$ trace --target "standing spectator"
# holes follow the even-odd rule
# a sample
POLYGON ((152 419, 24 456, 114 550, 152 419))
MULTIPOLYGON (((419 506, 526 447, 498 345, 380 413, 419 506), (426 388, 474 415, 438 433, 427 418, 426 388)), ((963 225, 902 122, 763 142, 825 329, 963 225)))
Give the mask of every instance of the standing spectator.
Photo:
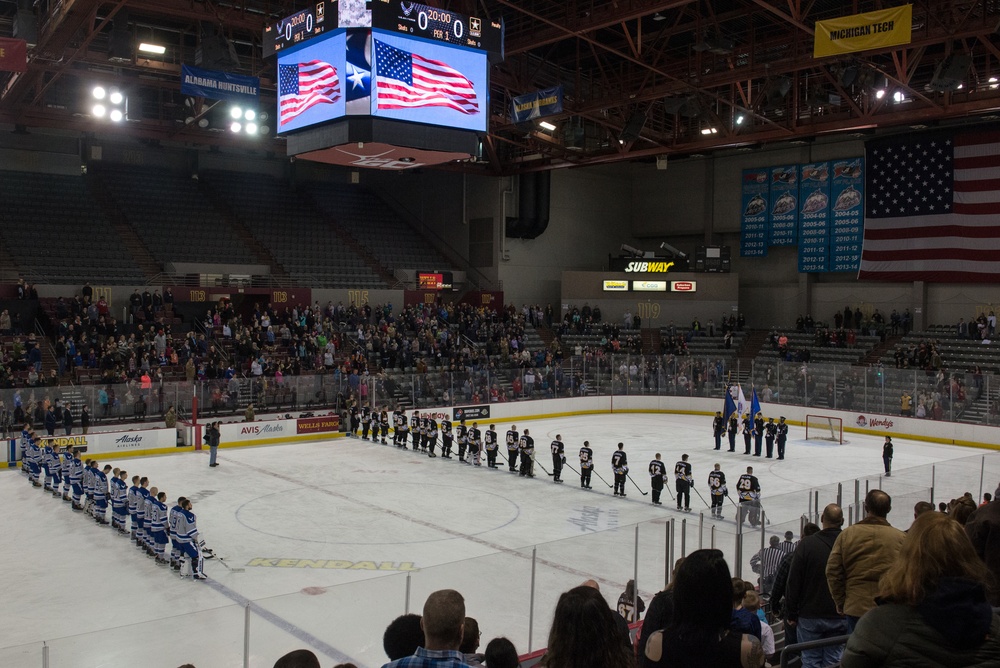
MULTIPOLYGON (((771 592, 770 601, 771 608, 775 618, 782 618, 785 623, 785 645, 797 643, 796 628, 788 623, 787 604, 786 596, 788 579, 794 552, 785 555, 776 573, 774 585, 771 592)), ((820 527, 810 521, 803 526, 801 536, 802 540, 820 531, 820 527)))
POLYGON ((492 640, 488 643, 484 655, 488 668, 519 668, 520 664, 516 648, 510 640, 504 637, 499 637, 492 640))
MULTIPOLYGON (((796 629, 796 642, 805 642, 844 635, 847 629, 843 615, 838 611, 826 582, 825 575, 830 554, 840 534, 844 519, 842 508, 836 504, 828 504, 821 515, 822 531, 803 539, 793 555, 788 578, 786 613, 788 625, 796 629)), ((818 668, 838 663, 844 647, 840 645, 802 651, 802 668, 818 668)))
POLYGON ((623 638, 623 633, 611 609, 598 589, 584 584, 563 593, 558 600, 548 638, 548 651, 539 664, 549 668, 634 668, 634 660, 627 635, 623 638))
POLYGON ((665 630, 652 633, 646 645, 644 667, 701 668, 709 666, 721 668, 740 666, 747 668, 758 668, 764 665, 765 658, 760 643, 753 637, 731 631, 730 624, 732 613, 733 588, 729 569, 720 550, 697 550, 688 556, 678 569, 675 585, 673 620, 665 630))
POLYGON ((846 615, 848 633, 852 632, 860 617, 876 606, 875 601, 879 580, 892 563, 898 553, 905 534, 891 526, 886 519, 891 509, 891 498, 886 492, 875 489, 866 494, 864 505, 866 515, 863 520, 843 531, 837 538, 829 557, 826 570, 826 576, 830 592, 836 605, 836 612, 846 615))
POLYGON ((208 425, 204 438, 210 449, 210 467, 215 467, 219 465, 217 461, 217 452, 220 442, 220 436, 219 423, 215 422, 208 425))
POLYGON ((425 645, 420 615, 409 613, 396 618, 388 625, 383 635, 383 648, 390 661, 392 661, 413 655, 417 649, 425 645))
POLYGON ((619 597, 617 607, 617 612, 630 624, 638 621, 645 609, 645 604, 641 597, 636 596, 635 581, 630 579, 627 583, 625 590, 619 597), (636 610, 636 602, 638 606, 638 610, 636 610))
POLYGON ((425 602, 420 623, 424 633, 424 644, 416 650, 415 654, 385 664, 382 668, 468 668, 459 649, 462 642, 465 617, 465 600, 459 592, 452 590, 439 590, 431 594, 425 602))
POLYGON ((67 402, 65 406, 63 407, 62 416, 63 425, 65 430, 65 435, 67 436, 71 435, 74 423, 74 416, 71 409, 71 404, 67 402))
POLYGON ((90 413, 85 403, 81 410, 80 420, 82 431, 84 435, 88 434, 89 430, 90 422, 90 413))
POLYGON ((880 605, 864 615, 849 639, 841 663, 844 668, 935 666, 947 668, 996 666, 1000 655, 1000 619, 987 602, 985 584, 991 577, 961 527, 948 517, 938 513, 926 513, 917 518, 894 560, 882 578, 878 590, 880 605))
POLYGON ((969 517, 965 525, 965 530, 976 552, 986 565, 993 576, 995 585, 990 594, 990 599, 993 605, 1000 606, 1000 502, 994 494, 993 500, 975 510, 969 517))
POLYGON ((465 617, 462 643, 459 649, 462 653, 466 663, 474 668, 483 666, 484 655, 477 652, 481 642, 481 632, 477 620, 471 617, 465 617))
POLYGON ((165 426, 167 428, 176 428, 177 416, 176 411, 174 406, 170 405, 167 410, 164 416, 165 426))
POLYGON ((44 423, 48 436, 54 436, 54 432, 57 425, 57 422, 53 406, 50 405, 44 416, 44 423))

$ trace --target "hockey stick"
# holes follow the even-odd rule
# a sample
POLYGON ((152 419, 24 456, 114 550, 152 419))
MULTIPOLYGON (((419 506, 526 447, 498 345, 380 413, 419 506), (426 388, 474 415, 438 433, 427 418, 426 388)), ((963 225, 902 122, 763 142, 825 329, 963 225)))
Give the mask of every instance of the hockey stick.
POLYGON ((628 479, 636 488, 643 496, 648 496, 648 492, 642 490, 635 482, 627 472, 626 471, 626 476, 628 479))
POLYGON ((770 525, 771 521, 759 500, 758 499, 757 504, 766 522, 766 524, 770 525))
POLYGON ((693 485, 691 485, 691 489, 695 491, 698 496, 707 507, 712 507, 707 503, 704 498, 693 485))
POLYGON ((602 482, 610 488, 613 488, 613 485, 608 484, 599 474, 595 469, 591 469, 592 473, 598 477, 602 482))
POLYGON ((216 557, 216 560, 224 566, 229 572, 234 573, 244 573, 245 569, 241 567, 230 567, 224 558, 220 557, 216 557))
POLYGON ((544 466, 533 457, 532 458, 531 460, 533 465, 536 464, 549 476, 553 476, 553 473, 549 472, 544 466))

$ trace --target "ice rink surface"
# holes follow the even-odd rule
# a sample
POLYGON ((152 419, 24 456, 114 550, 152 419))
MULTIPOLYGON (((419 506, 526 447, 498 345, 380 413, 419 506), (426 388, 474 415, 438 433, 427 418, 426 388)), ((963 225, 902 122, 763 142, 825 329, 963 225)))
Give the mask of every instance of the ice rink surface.
MULTIPOLYGON (((635 572, 645 600, 662 587, 668 557, 667 522, 674 518, 674 556, 714 543, 735 561, 736 527, 729 503, 725 521, 713 523, 701 498, 693 494, 691 514, 677 512, 667 491, 658 508, 630 482, 626 499, 616 498, 595 474, 590 491, 581 489, 575 473, 565 469, 559 486, 537 466, 534 480, 507 472, 478 467, 344 437, 326 442, 221 450, 219 467, 211 470, 203 453, 102 461, 146 477, 174 502, 180 494, 192 499, 204 539, 225 561, 206 561, 207 582, 184 581, 142 554, 123 537, 70 510, 69 504, 34 489, 17 470, 0 472, 0 501, 4 508, 1 554, 8 567, 0 616, 0 666, 40 666, 44 640, 52 668, 120 667, 140 663, 172 667, 188 662, 200 668, 242 666, 247 618, 252 666, 268 667, 287 650, 306 646, 320 655, 324 667, 348 660, 364 667, 385 663, 380 639, 387 623, 407 609, 418 613, 428 592, 453 587, 465 595, 468 615, 478 618, 484 641, 505 634, 522 651, 543 647, 555 601, 561 592, 593 576, 612 605, 635 572), (535 573, 533 620, 530 588, 535 573)), ((767 535, 798 529, 812 489, 820 491, 820 506, 836 500, 837 482, 842 482, 845 507, 868 488, 881 484, 895 499, 890 521, 902 529, 909 525, 914 501, 928 499, 933 476, 936 502, 979 490, 982 469, 986 492, 1000 483, 1000 456, 993 452, 895 438, 894 476, 880 480, 882 437, 846 433, 844 445, 803 441, 803 428, 792 426, 785 461, 744 456, 741 436, 735 453, 713 451, 710 417, 634 412, 518 422, 535 437, 537 462, 551 471, 550 440, 561 433, 570 467, 578 469, 577 451, 585 439, 595 448, 596 472, 611 483, 610 457, 619 440, 625 443, 634 482, 649 491, 648 462, 660 451, 669 474, 682 453, 689 453, 698 492, 708 500, 706 478, 715 461, 721 463, 731 486, 748 465, 754 465, 768 518, 767 535)), ((742 537, 744 564, 760 545, 762 534, 748 531, 742 537)), ((502 439, 510 423, 496 423, 502 439)))

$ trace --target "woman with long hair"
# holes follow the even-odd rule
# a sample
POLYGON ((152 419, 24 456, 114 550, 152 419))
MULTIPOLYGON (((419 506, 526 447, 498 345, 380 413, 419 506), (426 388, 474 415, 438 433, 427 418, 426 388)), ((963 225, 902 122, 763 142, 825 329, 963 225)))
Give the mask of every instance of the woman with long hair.
POLYGON ((550 668, 635 668, 635 663, 628 637, 624 636, 612 610, 598 589, 584 584, 562 593, 556 607, 549 636, 547 652, 540 665, 550 668))
POLYGON ((853 668, 906 666, 977 667, 997 666, 1000 661, 1000 619, 987 602, 987 589, 992 583, 989 571, 977 555, 962 525, 942 513, 927 512, 918 516, 911 527, 893 564, 880 579, 878 605, 861 618, 847 643, 841 664, 845 668, 853 668))
POLYGON ((652 633, 646 645, 644 666, 670 668, 760 668, 764 663, 764 655, 759 641, 751 636, 730 630, 733 607, 733 585, 729 569, 720 550, 698 550, 687 556, 677 572, 674 588, 674 607, 672 620, 665 630, 652 633))

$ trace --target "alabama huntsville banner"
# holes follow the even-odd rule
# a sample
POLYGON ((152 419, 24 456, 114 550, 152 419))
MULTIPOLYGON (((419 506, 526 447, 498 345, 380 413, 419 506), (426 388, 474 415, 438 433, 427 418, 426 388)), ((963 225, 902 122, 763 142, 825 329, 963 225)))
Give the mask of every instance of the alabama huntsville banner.
POLYGON ((799 186, 798 181, 798 168, 793 166, 771 168, 769 227, 769 246, 790 246, 795 244, 797 240, 797 218, 799 186))
POLYGON ((803 164, 799 167, 800 176, 800 199, 798 265, 800 273, 825 272, 829 270, 830 206, 830 162, 803 164))
POLYGON ((181 92, 185 95, 223 100, 236 103, 257 104, 259 100, 260 81, 258 77, 238 75, 226 72, 207 70, 182 64, 182 77, 181 92))
POLYGON ((821 21, 815 23, 814 58, 850 53, 910 43, 912 26, 912 5, 908 4, 892 8, 821 21))
POLYGON ((768 239, 769 185, 769 169, 763 168, 752 170, 744 170, 742 174, 742 195, 741 199, 742 207, 740 253, 742 257, 762 257, 767 255, 768 239))
POLYGON ((552 88, 541 90, 516 97, 512 101, 512 122, 519 123, 563 112, 563 86, 560 85, 552 88))
POLYGON ((859 278, 895 281, 958 282, 997 283, 1000 279, 1000 180, 997 175, 1000 158, 1000 132, 947 132, 900 135, 866 142, 866 153, 864 239, 859 278))

